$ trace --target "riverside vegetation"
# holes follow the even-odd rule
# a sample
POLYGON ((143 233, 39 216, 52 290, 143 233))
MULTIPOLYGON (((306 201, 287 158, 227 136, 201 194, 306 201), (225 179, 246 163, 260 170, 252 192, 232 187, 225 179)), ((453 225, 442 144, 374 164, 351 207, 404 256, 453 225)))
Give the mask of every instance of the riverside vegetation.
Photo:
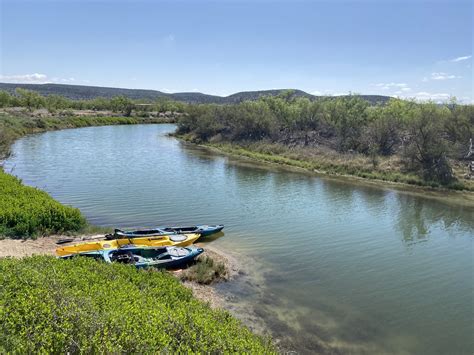
POLYGON ((244 353, 271 353, 275 351, 269 340, 253 334, 227 312, 213 309, 193 297, 191 291, 180 284, 179 280, 167 273, 148 270, 138 270, 128 265, 102 263, 86 258, 77 258, 73 260, 61 260, 48 256, 36 256, 20 259, 0 258, 0 352, 39 353, 151 353, 161 352, 184 353, 216 353, 221 352, 244 353))
POLYGON ((424 186, 439 187, 461 190, 474 190, 473 182, 465 178, 467 161, 462 161, 469 149, 469 141, 474 135, 474 105, 459 105, 455 101, 442 105, 394 99, 383 105, 371 105, 357 95, 346 97, 315 100, 293 96, 291 90, 283 95, 265 97, 253 102, 244 102, 234 105, 196 105, 188 107, 187 114, 179 117, 177 135, 190 141, 215 147, 225 152, 261 160, 295 166, 310 170, 334 174, 341 174, 424 186))
MULTIPOLYGON (((393 99, 382 104, 372 105, 361 96, 322 98, 314 100, 296 95, 291 91, 275 96, 265 96, 253 101, 246 101, 232 105, 202 104, 192 105, 160 98, 154 101, 132 100, 125 97, 97 98, 86 100, 74 100, 55 95, 42 96, 33 91, 18 88, 15 94, 0 90, 0 108, 19 107, 24 110, 0 115, 0 157, 6 157, 14 140, 26 134, 68 128, 117 124, 160 123, 164 120, 151 114, 164 111, 177 113, 178 135, 193 142, 213 146, 224 152, 269 162, 294 166, 312 171, 417 185, 474 191, 474 181, 465 179, 466 162, 461 159, 466 155, 469 140, 474 134, 474 105, 459 105, 454 101, 444 105, 393 99), (91 110, 100 114, 104 109, 114 113, 114 117, 74 116, 72 110, 91 110), (50 116, 31 117, 34 109, 46 109, 50 116)), ((0 235, 21 237, 81 230, 87 225, 75 209, 54 203, 44 203, 47 195, 40 191, 23 185, 17 180, 0 172, 2 183, 2 197, 0 215, 0 235)))

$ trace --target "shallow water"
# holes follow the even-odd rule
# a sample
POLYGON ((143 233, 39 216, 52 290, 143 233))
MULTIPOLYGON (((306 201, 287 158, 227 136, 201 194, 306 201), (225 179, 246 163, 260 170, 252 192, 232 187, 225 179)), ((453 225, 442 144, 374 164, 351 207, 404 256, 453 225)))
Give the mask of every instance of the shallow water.
POLYGON ((24 138, 15 143, 12 158, 6 162, 5 169, 22 178, 25 183, 45 190, 61 202, 80 208, 91 223, 105 226, 140 227, 169 224, 222 223, 226 225, 224 236, 212 241, 214 245, 252 258, 251 274, 235 282, 218 286, 221 292, 233 298, 236 313, 255 315, 263 320, 284 348, 305 353, 315 351, 361 353, 471 354, 474 350, 473 337, 474 271, 473 250, 474 212, 472 208, 452 205, 394 190, 364 186, 286 171, 274 171, 254 163, 236 161, 180 142, 165 135, 175 129, 173 125, 139 125, 86 128, 45 133, 24 138))

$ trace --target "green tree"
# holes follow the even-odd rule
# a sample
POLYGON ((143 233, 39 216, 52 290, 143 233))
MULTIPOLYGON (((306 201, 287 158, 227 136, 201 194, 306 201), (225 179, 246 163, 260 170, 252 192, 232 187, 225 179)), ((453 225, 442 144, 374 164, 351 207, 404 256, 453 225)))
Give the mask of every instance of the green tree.
POLYGON ((39 94, 36 92, 29 90, 18 88, 16 90, 17 95, 20 97, 20 102, 21 106, 28 108, 29 111, 31 111, 38 108, 44 107, 45 101, 44 103, 44 98, 39 94))
POLYGON ((453 173, 448 161, 447 156, 449 150, 449 146, 443 129, 445 120, 450 117, 449 111, 446 107, 439 108, 435 103, 419 104, 414 111, 414 116, 408 123, 408 136, 404 151, 405 162, 408 167, 420 173, 425 180, 430 180, 439 182, 443 184, 447 184, 453 181, 453 173))
POLYGON ((11 102, 11 95, 6 91, 2 91, 4 90, 0 91, 0 107, 9 107, 11 102))

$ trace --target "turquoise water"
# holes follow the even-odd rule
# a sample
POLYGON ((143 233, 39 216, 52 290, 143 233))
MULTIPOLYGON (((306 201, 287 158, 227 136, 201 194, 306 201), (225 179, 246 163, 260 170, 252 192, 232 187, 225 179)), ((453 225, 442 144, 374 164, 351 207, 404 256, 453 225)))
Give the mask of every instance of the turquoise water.
POLYGON ((13 157, 6 162, 5 169, 22 178, 25 183, 45 190, 61 202, 80 208, 91 223, 105 226, 140 227, 168 224, 222 223, 226 225, 225 234, 211 243, 243 259, 250 271, 235 282, 220 285, 217 289, 235 303, 235 311, 250 314, 260 319, 284 348, 298 352, 420 354, 472 354, 474 350, 474 255, 473 250, 474 212, 472 208, 452 205, 394 190, 363 186, 294 172, 270 170, 257 164, 229 159, 180 142, 165 135, 175 129, 173 125, 138 125, 87 128, 44 133, 23 138, 14 144, 13 157))

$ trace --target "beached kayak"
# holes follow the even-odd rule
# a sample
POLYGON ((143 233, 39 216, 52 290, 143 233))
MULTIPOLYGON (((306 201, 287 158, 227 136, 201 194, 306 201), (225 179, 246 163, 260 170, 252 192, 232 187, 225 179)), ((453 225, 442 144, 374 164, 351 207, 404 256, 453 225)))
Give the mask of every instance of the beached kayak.
POLYGON ((167 227, 158 227, 151 229, 144 229, 140 230, 126 231, 119 229, 115 229, 114 234, 110 234, 105 237, 108 239, 131 238, 137 238, 145 236, 153 236, 162 235, 179 234, 198 233, 202 236, 208 236, 215 233, 220 232, 224 227, 224 225, 195 225, 197 226, 167 227))
POLYGON ((77 244, 58 248, 56 250, 57 255, 62 256, 73 254, 102 250, 116 249, 128 245, 156 247, 173 246, 188 246, 194 243, 200 236, 200 234, 180 234, 178 235, 168 235, 133 238, 126 238, 111 240, 102 240, 77 244))
POLYGON ((110 263, 114 262, 134 265, 138 268, 154 267, 161 268, 175 268, 189 263, 205 250, 194 246, 184 247, 147 247, 132 245, 127 245, 120 248, 110 249, 67 255, 61 257, 66 259, 79 256, 84 257, 88 257, 104 261, 110 263))

